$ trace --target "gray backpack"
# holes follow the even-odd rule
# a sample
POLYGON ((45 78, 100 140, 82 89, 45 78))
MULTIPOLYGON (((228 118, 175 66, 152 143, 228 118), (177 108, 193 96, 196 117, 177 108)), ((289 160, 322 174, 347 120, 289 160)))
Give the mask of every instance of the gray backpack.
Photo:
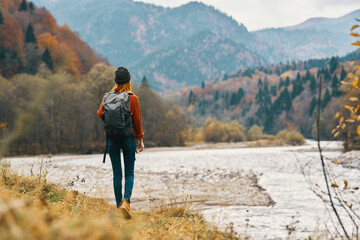
POLYGON ((131 117, 132 115, 130 109, 130 97, 128 93, 124 92, 120 93, 116 92, 110 92, 105 96, 103 101, 104 113, 105 130, 106 132, 107 138, 114 140, 120 140, 132 135, 132 128, 131 117))

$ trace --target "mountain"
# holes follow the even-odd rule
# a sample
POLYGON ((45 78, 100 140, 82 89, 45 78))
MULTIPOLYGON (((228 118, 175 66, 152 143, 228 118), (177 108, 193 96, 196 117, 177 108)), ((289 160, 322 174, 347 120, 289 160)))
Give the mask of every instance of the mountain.
POLYGON ((359 18, 360 14, 360 9, 338 18, 311 18, 302 23, 292 26, 286 27, 283 29, 287 30, 316 29, 320 29, 325 30, 342 33, 349 33, 350 27, 355 24, 349 25, 349 23, 354 23, 354 18, 359 18))
POLYGON ((60 24, 66 23, 73 29, 79 32, 80 36, 88 42, 92 48, 108 58, 113 65, 127 65, 139 81, 144 73, 152 84, 158 82, 165 84, 164 79, 172 80, 190 85, 196 85, 206 80, 224 76, 224 72, 233 72, 245 67, 253 67, 257 64, 265 64, 269 62, 257 52, 269 52, 276 56, 273 50, 268 48, 266 44, 251 33, 244 26, 225 14, 210 6, 197 2, 192 2, 176 8, 165 8, 129 0, 105 0, 101 1, 91 0, 70 1, 72 0, 52 1, 35 0, 36 3, 44 5, 53 12, 60 24), (203 46, 202 41, 191 42, 192 40, 200 38, 204 32, 211 32, 218 37, 221 41, 216 40, 209 45, 203 46), (187 51, 188 58, 176 55, 187 50, 196 49, 196 51, 187 51), (224 68, 224 63, 216 59, 226 59, 225 63, 234 62, 224 68), (184 70, 174 74, 174 68, 178 67, 184 70), (176 65, 165 69, 164 64, 168 66, 170 62, 176 65), (229 53, 223 49, 230 49, 237 52, 229 53), (192 72, 197 74, 191 76, 186 72, 192 72), (234 65, 241 59, 241 65, 234 65), (198 49, 205 49, 201 54, 198 49), (232 60, 231 56, 238 56, 232 60), (189 66, 184 69, 184 65, 189 66))
POLYGON ((355 23, 355 18, 360 18, 360 9, 338 18, 311 18, 300 24, 283 28, 278 28, 266 29, 254 32, 258 37, 267 41, 268 43, 279 46, 288 54, 290 60, 304 60, 312 58, 321 58, 333 56, 343 56, 350 52, 353 48, 350 44, 353 40, 351 36, 349 36, 350 29, 355 23))
POLYGON ((341 85, 341 81, 348 82, 346 69, 351 67, 351 61, 357 60, 355 66, 359 63, 360 49, 341 58, 312 59, 305 61, 296 61, 289 63, 248 69, 237 72, 223 79, 216 80, 197 86, 168 93, 168 97, 187 110, 188 114, 192 114, 195 124, 202 125, 208 117, 223 121, 236 120, 248 128, 255 124, 262 127, 265 133, 274 134, 283 129, 297 129, 307 138, 312 138, 316 116, 315 112, 318 101, 319 81, 319 75, 323 76, 321 107, 321 113, 322 139, 332 139, 331 131, 338 123, 332 118, 346 102, 344 95, 349 90, 345 85, 341 85))
POLYGON ((66 0, 33 0, 38 4, 50 9, 60 24, 67 24, 88 42, 90 46, 103 56, 107 57, 113 65, 124 65, 129 67, 137 82, 145 75, 153 86, 159 84, 163 87, 168 88, 197 85, 203 81, 220 78, 227 74, 259 64, 264 66, 284 62, 344 55, 352 50, 350 44, 351 40, 348 30, 354 23, 354 18, 359 12, 354 12, 341 18, 333 19, 313 19, 299 25, 287 28, 269 29, 252 32, 248 32, 245 26, 237 22, 231 17, 210 6, 197 2, 193 2, 174 8, 166 8, 132 0, 80 0, 76 1, 66 0), (214 42, 205 45, 200 41, 193 41, 200 38, 204 42, 212 33, 214 42))
POLYGON ((35 74, 39 69, 41 64, 45 64, 50 70, 54 71, 63 70, 76 77, 88 72, 94 64, 104 60, 99 58, 85 42, 67 26, 58 26, 53 16, 45 8, 37 8, 33 3, 20 0, 12 1, 0 0, 0 40, 0 74, 5 77, 10 77, 18 73, 24 73, 35 74))

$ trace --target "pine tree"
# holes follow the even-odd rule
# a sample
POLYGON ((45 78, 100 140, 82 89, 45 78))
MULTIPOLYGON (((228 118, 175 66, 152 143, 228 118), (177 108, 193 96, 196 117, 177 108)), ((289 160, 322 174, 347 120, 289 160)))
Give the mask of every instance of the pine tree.
POLYGON ((317 85, 315 77, 311 77, 310 80, 310 91, 313 93, 315 93, 317 88, 317 85))
POLYGON ((25 42, 28 43, 35 43, 35 44, 37 43, 36 36, 35 37, 33 26, 30 24, 32 23, 30 23, 27 28, 26 30, 25 37, 25 42))
POLYGON ((326 91, 321 103, 321 108, 324 109, 331 99, 331 97, 330 93, 328 89, 326 89, 326 91))
POLYGON ((205 82, 203 80, 201 85, 202 89, 206 88, 205 87, 205 82))
POLYGON ((331 80, 331 76, 329 71, 328 68, 325 68, 324 73, 324 80, 325 82, 329 82, 331 80))
POLYGON ((1 26, 4 22, 4 18, 0 9, 0 24, 1 26))
POLYGON ((230 101, 230 105, 237 105, 238 101, 237 103, 237 97, 235 92, 234 91, 231 95, 230 101))
POLYGON ((245 96, 245 92, 244 92, 243 88, 239 88, 237 94, 238 102, 240 102, 241 98, 243 98, 245 96))
POLYGON ((330 60, 330 73, 332 74, 336 69, 338 65, 338 59, 334 57, 333 56, 330 60))
POLYGON ((29 8, 32 12, 35 8, 34 5, 31 1, 29 4, 29 8))
POLYGON ((47 46, 44 52, 42 57, 42 61, 47 65, 50 70, 53 70, 53 61, 49 50, 47 46))
POLYGON ((312 115, 317 105, 317 101, 316 97, 313 97, 313 98, 310 104, 309 112, 309 116, 313 116, 312 115))
POLYGON ((190 90, 189 97, 188 96, 188 101, 189 105, 192 104, 193 98, 193 94, 192 90, 190 90))
POLYGON ((340 95, 340 91, 339 93, 338 89, 340 86, 340 82, 337 76, 336 77, 336 73, 333 78, 331 86, 332 88, 332 96, 338 96, 340 95))
POLYGON ((292 103, 292 99, 290 95, 290 93, 289 93, 287 88, 285 88, 285 90, 283 92, 283 96, 284 110, 287 111, 291 110, 292 103))
POLYGON ((288 77, 286 77, 285 83, 285 87, 288 87, 290 84, 290 78, 288 77))
POLYGON ((343 66, 341 72, 340 77, 340 81, 341 81, 345 79, 347 75, 343 66))
POLYGON ((27 11, 27 5, 26 0, 23 0, 19 8, 19 11, 27 11))
POLYGON ((150 88, 150 84, 149 84, 147 79, 146 76, 143 76, 141 83, 141 86, 146 88, 150 88))
POLYGON ((215 93, 214 99, 216 102, 219 98, 219 93, 218 89, 215 93))

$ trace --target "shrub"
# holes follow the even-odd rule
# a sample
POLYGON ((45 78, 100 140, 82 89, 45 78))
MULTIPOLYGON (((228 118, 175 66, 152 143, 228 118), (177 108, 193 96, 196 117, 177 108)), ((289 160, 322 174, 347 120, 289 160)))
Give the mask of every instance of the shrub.
POLYGON ((296 131, 292 131, 282 130, 281 132, 280 130, 276 136, 276 139, 284 143, 284 144, 293 145, 301 145, 305 142, 305 138, 300 133, 296 131))
POLYGON ((264 138, 263 132, 263 128, 256 125, 253 125, 249 130, 247 136, 247 137, 249 141, 253 141, 258 140, 264 138))

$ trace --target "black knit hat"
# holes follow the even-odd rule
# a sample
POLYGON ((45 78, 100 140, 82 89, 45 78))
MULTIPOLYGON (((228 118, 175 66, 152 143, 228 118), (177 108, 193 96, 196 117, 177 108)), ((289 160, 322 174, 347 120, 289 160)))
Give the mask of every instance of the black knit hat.
POLYGON ((124 67, 118 67, 116 71, 115 72, 115 82, 119 84, 124 84, 129 82, 131 77, 129 71, 124 67))

